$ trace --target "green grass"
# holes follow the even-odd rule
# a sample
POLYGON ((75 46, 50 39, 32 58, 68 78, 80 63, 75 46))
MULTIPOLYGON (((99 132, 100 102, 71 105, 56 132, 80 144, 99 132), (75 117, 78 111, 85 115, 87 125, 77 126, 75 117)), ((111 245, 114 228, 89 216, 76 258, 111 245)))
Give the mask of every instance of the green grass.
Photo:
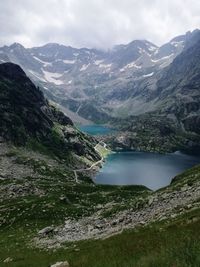
POLYGON ((106 158, 111 152, 112 154, 112 151, 106 148, 99 144, 96 146, 96 149, 101 156, 101 157, 106 158))
MULTIPOLYGON (((44 250, 33 247, 31 241, 43 227, 52 225, 57 226, 63 224, 66 218, 71 218, 78 219, 84 216, 90 216, 99 209, 98 205, 105 207, 106 204, 113 203, 110 207, 103 209, 101 216, 106 217, 112 216, 121 210, 131 208, 136 208, 146 204, 146 197, 153 193, 143 186, 121 186, 95 185, 91 183, 83 183, 75 184, 74 181, 70 181, 70 172, 66 178, 58 168, 48 169, 48 165, 41 161, 28 160, 17 154, 19 163, 31 166, 34 170, 40 170, 40 166, 46 166, 46 171, 40 173, 43 177, 35 178, 27 177, 22 180, 9 182, 14 184, 29 182, 33 187, 35 186, 44 193, 42 196, 32 195, 2 200, 0 204, 0 266, 21 267, 46 267, 58 261, 68 260, 71 267, 200 267, 200 208, 189 212, 175 219, 175 221, 165 221, 152 224, 148 226, 125 231, 121 234, 116 235, 104 240, 91 240, 65 244, 63 248, 57 249, 44 250), (14 260, 9 263, 3 263, 3 260, 10 257, 14 260), (66 201, 59 197, 66 197, 66 201)), ((163 191, 172 190, 185 184, 194 183, 199 179, 200 167, 198 166, 187 171, 176 178, 172 186, 162 189, 163 191)), ((15 150, 9 156, 16 156, 15 150)))
POLYGON ((200 228, 199 226, 200 210, 198 209, 178 218, 175 222, 169 222, 155 223, 147 227, 139 228, 132 230, 124 231, 122 234, 114 236, 104 240, 89 241, 85 241, 73 243, 69 243, 63 248, 56 250, 51 250, 47 251, 39 249, 35 249, 28 247, 26 241, 33 236, 31 230, 20 228, 6 230, 0 233, 0 266, 21 267, 46 267, 58 261, 65 260, 69 261, 71 267, 148 267, 200 267, 200 228), (2 260, 8 257, 13 258, 13 262, 3 265, 2 260), (198 220, 192 220, 192 218, 198 218, 198 220))
MULTIPOLYGON (((5 200, 1 202, 1 215, 5 220, 0 229, 0 266, 15 266, 20 267, 27 266, 47 266, 57 260, 61 260, 68 256, 68 250, 64 249, 60 249, 53 254, 52 250, 48 252, 37 249, 30 248, 30 242, 40 229, 50 225, 56 225, 63 224, 66 217, 71 218, 78 218, 91 215, 96 211, 96 207, 99 203, 103 205, 113 201, 119 204, 115 207, 115 212, 119 211, 121 207, 121 202, 128 200, 134 199, 144 194, 148 194, 149 191, 143 186, 127 186, 123 187, 102 185, 96 186, 92 184, 76 184, 68 182, 67 183, 63 177, 58 178, 58 176, 54 182, 49 176, 48 179, 38 179, 37 186, 45 192, 45 195, 40 197, 36 196, 17 197, 19 198, 5 200), (1 262, 8 257, 14 258, 13 262, 5 264, 1 262), (59 196, 66 196, 68 202, 60 200, 59 196), (50 183, 54 183, 53 186, 49 186, 50 183)), ((76 256, 77 251, 74 255, 74 249, 69 250, 71 259, 76 256)), ((91 242, 86 242, 87 246, 91 247, 91 242)), ((27 180, 31 181, 31 178, 27 176, 27 180)), ((85 241, 79 245, 85 244, 85 241)), ((71 243, 70 247, 74 245, 71 243)))
POLYGON ((194 167, 187 170, 185 172, 181 174, 176 176, 172 181, 171 185, 174 186, 179 185, 181 181, 182 184, 183 183, 187 183, 188 185, 192 185, 198 178, 199 180, 200 174, 200 165, 198 165, 194 166, 194 167), (190 178, 188 181, 188 177, 190 178))
MULTIPOLYGON (((2 218, 6 218, 6 221, 2 224, 1 229, 6 229, 22 227, 31 226, 36 235, 38 229, 54 224, 55 225, 64 223, 66 217, 78 219, 83 216, 89 216, 98 210, 97 205, 104 205, 110 202, 115 202, 114 210, 109 212, 113 214, 118 211, 128 206, 121 203, 131 203, 131 198, 133 201, 142 195, 146 195, 150 192, 143 187, 136 186, 128 187, 102 186, 95 186, 92 184, 76 184, 68 182, 67 183, 63 177, 58 178, 57 176, 56 181, 46 179, 38 179, 37 183, 37 187, 45 193, 39 197, 35 195, 2 200, 0 209, 2 218), (64 196, 67 200, 61 200, 60 196, 64 196), (52 183, 53 187, 48 185, 52 183)), ((32 182, 30 177, 27 177, 27 181, 32 182)))
MULTIPOLYGON (((53 224, 58 225, 63 223, 65 217, 79 218, 83 215, 91 215, 95 210, 95 205, 108 203, 114 200, 120 203, 126 202, 126 209, 128 203, 148 193, 143 186, 132 186, 120 187, 99 185, 94 187, 92 184, 73 184, 67 183, 61 178, 57 178, 53 187, 49 187, 49 181, 44 180, 38 181, 38 185, 46 191, 47 195, 39 198, 35 196, 23 197, 2 202, 0 206, 4 206, 4 211, 1 210, 1 216, 6 218, 7 223, 2 226, 0 232, 0 266, 23 267, 44 267, 62 260, 68 260, 71 267, 124 267, 195 267, 200 266, 199 250, 200 246, 200 226, 199 228, 200 209, 191 212, 179 218, 174 222, 169 222, 155 223, 147 227, 126 231, 119 235, 114 236, 104 240, 92 240, 66 244, 65 247, 57 250, 50 249, 49 251, 38 249, 31 247, 30 241, 37 233, 42 228, 53 224), (71 204, 60 201, 59 195, 66 195, 71 204), (8 257, 11 257, 14 261, 6 264, 1 262, 8 257), (75 251, 75 245, 80 251, 75 251)), ((119 205, 103 216, 109 216, 120 210, 123 206, 119 205)))

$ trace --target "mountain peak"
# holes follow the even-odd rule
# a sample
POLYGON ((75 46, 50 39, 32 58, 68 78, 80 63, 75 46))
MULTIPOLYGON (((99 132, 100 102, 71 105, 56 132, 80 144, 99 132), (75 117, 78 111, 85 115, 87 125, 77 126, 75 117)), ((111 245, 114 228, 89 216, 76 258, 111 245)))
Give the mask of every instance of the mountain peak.
POLYGON ((132 45, 130 44, 138 45, 145 45, 143 44, 148 45, 152 45, 156 47, 158 47, 156 45, 152 43, 147 40, 143 39, 136 39, 138 40, 134 40, 127 45, 132 45))
POLYGON ((43 46, 45 47, 51 48, 56 47, 60 47, 61 45, 57 43, 48 43, 43 46))
POLYGON ((19 43, 16 42, 11 45, 10 46, 11 49, 25 49, 25 47, 19 43))
POLYGON ((42 46, 44 48, 51 49, 66 48, 71 48, 73 47, 69 46, 57 43, 48 43, 42 46))

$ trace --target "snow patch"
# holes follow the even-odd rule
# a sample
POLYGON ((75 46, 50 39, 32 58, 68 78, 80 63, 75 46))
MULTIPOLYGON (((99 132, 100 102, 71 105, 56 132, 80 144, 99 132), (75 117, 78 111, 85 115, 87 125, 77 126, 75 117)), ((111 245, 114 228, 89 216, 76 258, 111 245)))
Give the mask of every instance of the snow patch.
POLYGON ((178 42, 174 41, 170 43, 176 47, 181 46, 179 45, 183 46, 184 45, 184 41, 180 41, 178 42))
POLYGON ((125 70, 126 69, 122 68, 121 67, 120 72, 124 72, 125 70))
POLYGON ((155 51, 157 48, 153 46, 151 46, 147 48, 149 49, 147 50, 151 51, 155 51))
POLYGON ((158 48, 154 53, 154 55, 158 54, 159 50, 158 48))
POLYGON ((37 74, 33 71, 32 70, 28 70, 29 74, 30 73, 38 79, 44 82, 45 82, 47 81, 42 78, 37 74))
POLYGON ((141 76, 144 77, 150 77, 154 75, 154 72, 141 76))
POLYGON ((139 52, 141 55, 146 54, 149 56, 151 56, 151 54, 150 54, 145 50, 141 48, 139 48, 139 52))
POLYGON ((146 52, 144 49, 140 48, 139 49, 139 53, 142 54, 146 52))
POLYGON ((102 68, 110 69, 112 65, 113 64, 99 64, 99 67, 102 68))
POLYGON ((77 61, 75 60, 64 60, 62 61, 66 64, 73 64, 77 61))
POLYGON ((44 75, 46 80, 49 82, 53 83, 57 85, 60 85, 64 83, 60 80, 57 79, 59 78, 63 75, 59 73, 54 73, 46 71, 43 70, 44 75))
POLYGON ((141 69, 141 66, 136 65, 136 63, 134 62, 132 62, 128 64, 123 68, 134 68, 141 69))
POLYGON ((104 61, 102 60, 97 60, 95 61, 94 62, 95 65, 99 65, 104 61))
POLYGON ((163 57, 159 59, 155 60, 152 59, 151 61, 155 63, 161 61, 165 61, 163 60, 169 59, 174 56, 174 53, 173 53, 168 56, 163 57))
POLYGON ((84 66, 83 64, 80 70, 80 71, 84 71, 88 68, 90 64, 85 65, 87 64, 84 64, 84 66))
POLYGON ((123 72, 127 69, 133 68, 140 69, 141 69, 141 66, 139 66, 134 62, 136 61, 132 62, 128 64, 119 70, 121 71, 119 72, 123 72))
POLYGON ((52 63, 44 61, 43 61, 35 56, 33 56, 33 58, 43 64, 44 64, 44 66, 52 65, 52 63))

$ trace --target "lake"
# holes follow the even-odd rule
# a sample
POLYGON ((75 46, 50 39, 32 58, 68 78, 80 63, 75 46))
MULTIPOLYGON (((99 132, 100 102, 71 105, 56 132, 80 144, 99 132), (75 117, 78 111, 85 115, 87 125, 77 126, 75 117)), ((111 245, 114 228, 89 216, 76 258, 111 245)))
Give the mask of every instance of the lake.
POLYGON ((139 152, 120 152, 118 153, 114 153, 109 155, 99 173, 95 176, 94 182, 98 184, 123 185, 143 185, 153 190, 156 190, 165 186, 169 185, 173 177, 187 169, 199 163, 200 163, 200 158, 192 156, 179 153, 167 154, 162 154, 139 152))
MULTIPOLYGON (((142 152, 121 152, 110 154, 106 159, 106 161, 103 166, 95 177, 94 182, 98 184, 123 185, 143 185, 153 190, 156 190, 170 184, 172 178, 195 165, 200 163, 200 157, 191 156, 180 153, 163 154, 142 152)), ((114 130, 106 126, 100 125, 84 125, 77 128, 90 135, 105 135, 113 132, 114 130)))
POLYGON ((106 135, 113 132, 114 130, 106 126, 100 125, 83 125, 78 127, 81 131, 91 135, 106 135))

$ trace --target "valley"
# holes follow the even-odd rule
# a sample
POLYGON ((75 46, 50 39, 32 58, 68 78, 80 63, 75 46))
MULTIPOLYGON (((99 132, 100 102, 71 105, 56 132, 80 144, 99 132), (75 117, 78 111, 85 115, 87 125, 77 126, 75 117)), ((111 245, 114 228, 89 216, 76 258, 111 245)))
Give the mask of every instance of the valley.
POLYGON ((191 32, 175 37, 167 43, 159 47, 146 40, 135 40, 127 44, 118 45, 107 51, 85 48, 75 48, 54 43, 50 43, 40 47, 26 48, 17 42, 9 46, 0 47, 0 63, 11 62, 20 65, 25 72, 40 89, 53 105, 60 109, 77 124, 89 125, 96 124, 105 124, 122 132, 107 142, 120 147, 153 152, 173 152, 177 150, 198 150, 200 141, 199 134, 199 116, 200 112, 199 99, 199 85, 200 31, 197 29, 191 32), (145 132, 143 128, 145 124, 145 132))
POLYGON ((1 144, 1 155, 0 168, 4 170, 1 174, 1 196, 0 257, 2 266, 25 267, 46 266, 61 261, 68 261, 71 266, 98 266, 103 265, 107 267, 120 263, 124 266, 128 266, 141 264, 146 267, 150 264, 160 264, 167 267, 176 262, 178 266, 184 266, 185 262, 192 262, 193 266, 198 266, 199 262, 198 254, 199 248, 199 202, 200 190, 199 183, 199 165, 174 178, 171 185, 154 192, 142 186, 123 186, 95 185, 89 181, 80 172, 79 183, 75 182, 73 174, 64 165, 41 153, 10 147, 2 148, 6 145, 1 144), (100 253, 101 257, 97 262, 96 259, 100 253), (5 162, 8 170, 5 174, 5 162), (2 262, 9 258, 9 263, 2 262))
POLYGON ((164 45, 159 47, 146 40, 136 40, 126 45, 119 45, 108 51, 85 48, 80 49, 53 43, 38 47, 26 48, 18 43, 0 48, 0 266, 23 267, 85 267, 148 266, 177 267, 199 267, 200 263, 199 253, 200 241, 199 237, 200 205, 200 160, 199 156, 200 142, 200 95, 199 91, 200 81, 200 31, 196 30, 176 37, 164 45))

